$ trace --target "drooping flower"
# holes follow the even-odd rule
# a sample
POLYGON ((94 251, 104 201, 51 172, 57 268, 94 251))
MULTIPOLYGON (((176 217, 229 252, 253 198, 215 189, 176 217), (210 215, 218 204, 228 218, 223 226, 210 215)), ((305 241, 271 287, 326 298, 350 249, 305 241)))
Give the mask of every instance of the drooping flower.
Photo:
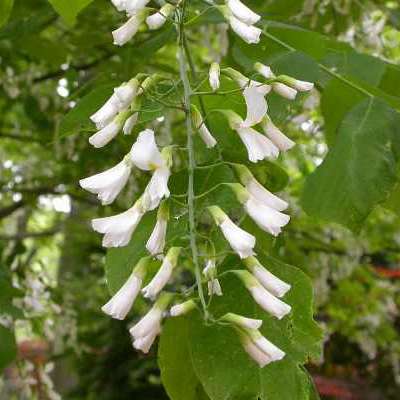
POLYGON ((124 135, 129 135, 131 134, 133 129, 137 122, 139 114, 137 113, 139 112, 136 112, 130 116, 125 122, 124 126, 123 127, 123 131, 124 135))
POLYGON ((158 210, 157 217, 157 221, 151 235, 148 240, 146 244, 146 248, 151 255, 161 258, 164 250, 166 237, 167 227, 169 216, 169 209, 168 205, 164 200, 161 204, 158 210))
POLYGON ((123 285, 105 305, 101 308, 103 312, 109 315, 113 318, 121 320, 125 319, 126 316, 130 310, 138 294, 139 294, 142 283, 145 276, 150 257, 143 257, 138 262, 127 280, 123 285))
POLYGON ((133 347, 146 353, 147 353, 161 329, 161 324, 163 313, 169 305, 173 298, 174 294, 163 292, 159 297, 150 310, 138 323, 129 330, 133 340, 133 347))
POLYGON ((262 126, 265 133, 271 140, 279 149, 281 151, 286 151, 292 148, 296 143, 290 139, 278 129, 268 116, 266 115, 262 122, 262 126))
POLYGON ((220 67, 218 63, 214 62, 213 62, 210 67, 209 74, 209 82, 210 86, 214 92, 215 91, 218 90, 220 86, 220 67))
POLYGON ((236 325, 241 328, 250 329, 258 329, 260 328, 262 324, 262 320, 258 319, 249 318, 233 313, 228 313, 221 317, 221 321, 232 323, 236 325))
POLYGON ((282 297, 291 289, 291 285, 283 281, 271 273, 254 257, 250 257, 243 260, 244 263, 249 270, 267 290, 277 297, 282 297))
POLYGON ((260 20, 261 17, 245 5, 239 0, 226 0, 226 3, 233 15, 240 20, 248 25, 252 25, 256 23, 260 20))
POLYGON ((172 160, 172 148, 168 146, 164 147, 161 153, 163 164, 154 171, 152 176, 144 192, 143 197, 145 203, 147 208, 151 210, 155 209, 160 203, 163 198, 167 198, 171 195, 168 186, 169 178, 171 174, 172 160))
POLYGON ((314 84, 311 82, 304 81, 295 79, 295 78, 285 75, 281 75, 277 77, 278 81, 292 88, 297 91, 304 92, 310 91, 314 88, 314 84))
POLYGON ((154 299, 169 281, 172 275, 172 273, 177 264, 178 259, 181 249, 179 246, 170 248, 163 261, 161 266, 156 274, 150 282, 146 287, 142 289, 143 296, 146 298, 154 299))
POLYGON ((105 247, 122 247, 128 244, 133 233, 140 221, 142 217, 147 210, 144 206, 142 198, 139 198, 131 208, 124 212, 110 217, 100 218, 92 220, 92 226, 95 231, 104 234, 102 245, 105 247))
POLYGON ((219 226, 224 236, 229 243, 232 248, 241 258, 245 258, 250 256, 254 254, 253 249, 255 246, 256 240, 254 236, 245 231, 239 227, 222 211, 220 207, 216 206, 209 206, 208 209, 214 219, 216 224, 219 226))
POLYGON ((128 21, 119 28, 113 31, 112 33, 115 45, 122 46, 128 42, 137 32, 140 26, 144 21, 149 11, 145 9, 141 9, 132 14, 128 21))
POLYGON ((247 167, 243 165, 239 164, 233 164, 236 171, 240 181, 245 187, 249 193, 259 201, 264 204, 278 211, 283 211, 288 207, 288 203, 277 196, 270 192, 259 183, 255 178, 247 167))
POLYGON ((148 25, 149 29, 154 30, 161 28, 165 23, 168 17, 174 12, 175 8, 175 6, 171 4, 168 3, 161 7, 159 11, 151 15, 146 18, 146 24, 148 25))
POLYGON ((111 0, 112 4, 115 6, 118 11, 123 11, 125 10, 125 6, 126 0, 111 0))
POLYGON ((214 147, 217 143, 216 139, 214 138, 208 129, 202 117, 200 112, 196 106, 195 105, 191 105, 191 111, 193 122, 195 128, 199 133, 201 138, 208 148, 210 148, 214 147))
POLYGON ((219 280, 216 278, 217 272, 216 267, 214 259, 209 259, 206 264, 206 266, 203 270, 203 274, 206 278, 208 282, 207 281, 208 289, 208 295, 210 296, 214 295, 221 296, 223 295, 219 280))
POLYGON ((243 270, 237 270, 233 272, 239 277, 246 287, 257 304, 265 311, 269 313, 275 317, 281 319, 291 311, 291 306, 282 301, 276 297, 267 290, 261 284, 250 272, 243 270))
POLYGON ((297 94, 297 90, 294 89, 280 82, 275 82, 271 84, 274 91, 274 92, 285 98, 289 100, 293 100, 296 98, 297 94))
POLYGON ((103 172, 81 180, 79 182, 81 187, 86 190, 97 195, 102 204, 105 205, 111 204, 115 199, 123 188, 127 182, 131 171, 131 165, 129 157, 125 157, 122 161, 115 166, 103 172))
POLYGON ((140 169, 145 171, 154 170, 163 166, 164 162, 160 152, 156 144, 154 135, 154 131, 150 129, 147 129, 141 132, 140 132, 135 143, 133 145, 130 152, 131 158, 132 163, 140 169))
POLYGON ((259 62, 256 62, 254 65, 254 69, 259 73, 265 78, 268 79, 272 79, 276 77, 275 75, 269 66, 267 66, 259 62))
POLYGON ((139 11, 143 10, 150 1, 151 0, 125 0, 124 10, 125 10, 128 16, 132 16, 139 12, 139 11))
POLYGON ((196 303, 192 300, 191 300, 186 301, 186 302, 174 305, 170 310, 170 314, 172 317, 176 317, 180 316, 185 315, 190 312, 194 309, 196 308, 196 303))

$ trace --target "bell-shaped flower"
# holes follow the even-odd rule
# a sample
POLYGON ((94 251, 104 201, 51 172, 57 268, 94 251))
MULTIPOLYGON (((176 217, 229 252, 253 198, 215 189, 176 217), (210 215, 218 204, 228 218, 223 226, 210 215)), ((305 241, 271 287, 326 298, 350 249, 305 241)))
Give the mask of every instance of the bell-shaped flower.
POLYGON ((226 0, 226 3, 233 15, 237 18, 243 22, 248 25, 252 25, 256 23, 260 20, 261 17, 250 9, 239 0, 226 0))
POLYGON ((283 211, 288 207, 288 203, 272 193, 262 186, 255 178, 247 167, 243 165, 239 164, 233 164, 236 171, 240 181, 250 194, 262 203, 278 211, 283 211))
POLYGON ((176 317, 188 314, 190 312, 194 309, 196 308, 196 303, 192 300, 191 300, 186 301, 186 302, 174 305, 170 310, 170 314, 172 317, 176 317))
POLYGON ((121 320, 125 319, 126 316, 130 310, 139 292, 146 274, 147 267, 150 259, 149 257, 144 257, 139 260, 128 279, 123 285, 105 305, 101 308, 103 312, 109 315, 113 318, 121 320))
POLYGON ((138 32, 140 25, 144 22, 149 10, 143 9, 136 12, 130 17, 126 23, 119 28, 113 31, 112 33, 115 45, 122 46, 128 42, 138 32))
POLYGON ((217 143, 217 142, 208 129, 202 117, 200 112, 196 106, 195 105, 191 105, 191 111, 193 123, 196 130, 198 131, 201 138, 208 148, 210 148, 214 147, 217 143))
POLYGON ((268 116, 266 115, 262 122, 262 126, 265 133, 271 140, 279 149, 281 151, 287 151, 295 146, 295 142, 290 139, 278 129, 268 116))
POLYGON ((177 264, 178 259, 181 249, 179 246, 170 248, 163 261, 161 266, 156 274, 150 282, 146 287, 142 289, 143 297, 154 300, 159 293, 169 281, 172 275, 172 273, 177 264))
POLYGON ((150 1, 151 0, 125 0, 125 4, 124 8, 128 16, 132 16, 134 15, 145 8, 150 1))
POLYGON ((215 261, 214 259, 209 259, 206 264, 205 268, 203 270, 203 274, 206 278, 207 279, 208 291, 208 295, 210 296, 214 295, 221 296, 223 295, 219 280, 217 278, 217 272, 216 268, 215 261))
POLYGON ((79 182, 82 188, 92 193, 96 194, 103 205, 107 205, 112 203, 126 184, 128 180, 131 170, 131 165, 129 157, 125 157, 122 161, 115 166, 103 172, 81 180, 79 182))
POLYGON ((148 25, 149 29, 154 30, 161 28, 165 23, 168 17, 174 12, 175 8, 175 6, 171 4, 168 3, 161 7, 159 11, 151 15, 146 18, 146 24, 148 25))
POLYGON ((167 227, 169 216, 169 209, 168 205, 164 200, 161 204, 158 210, 157 217, 157 221, 155 226, 146 244, 146 248, 151 255, 161 258, 164 250, 166 238, 167 227))
POLYGON ((269 313, 275 317, 281 319, 291 311, 291 306, 282 301, 276 297, 267 290, 261 284, 250 272, 243 270, 237 270, 233 272, 239 277, 246 287, 250 293, 256 303, 265 311, 269 313))
POLYGON ((213 91, 217 91, 219 89, 220 85, 220 67, 218 63, 214 62, 213 62, 210 67, 209 72, 209 84, 213 91))
POLYGON ((263 321, 259 319, 248 318, 234 313, 227 313, 220 319, 221 321, 228 322, 237 326, 241 328, 248 329, 258 329, 262 326, 263 321))
POLYGON ((102 245, 105 247, 121 247, 126 246, 129 242, 133 233, 147 209, 143 205, 142 199, 140 197, 130 209, 120 214, 109 217, 101 218, 92 220, 92 226, 95 231, 104 234, 102 245))
POLYGON ((282 297, 291 289, 291 285, 283 281, 271 273, 254 257, 250 257, 243 260, 244 263, 249 270, 268 291, 277 297, 282 297))
POLYGON ((121 130, 130 112, 126 111, 122 112, 116 117, 107 125, 89 138, 89 143, 93 145, 95 148, 99 148, 103 147, 109 143, 121 130))
POLYGON ((235 224, 218 206, 209 206, 208 209, 217 224, 221 230, 225 238, 229 243, 231 247, 241 258, 245 258, 250 256, 254 254, 253 249, 255 247, 256 241, 255 237, 242 229, 235 224))
POLYGON ((149 350, 156 337, 159 333, 161 329, 161 323, 164 312, 172 300, 174 295, 170 293, 161 293, 159 297, 150 310, 140 321, 129 330, 133 340, 133 345, 135 348, 147 353, 149 350))
POLYGON ((123 127, 123 131, 124 135, 130 135, 137 122, 139 114, 137 113, 139 112, 136 112, 130 116, 125 122, 123 127))
POLYGON ((154 131, 150 129, 147 129, 141 132, 140 132, 135 143, 133 145, 130 152, 131 160, 133 164, 137 167, 142 170, 154 170, 163 166, 164 162, 160 152, 155 141, 154 131))

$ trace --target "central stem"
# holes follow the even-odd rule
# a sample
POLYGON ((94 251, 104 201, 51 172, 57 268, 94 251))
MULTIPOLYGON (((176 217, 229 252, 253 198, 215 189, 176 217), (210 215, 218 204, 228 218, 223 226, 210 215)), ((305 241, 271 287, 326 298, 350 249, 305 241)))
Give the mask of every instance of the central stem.
POLYGON ((179 63, 180 77, 183 83, 184 93, 184 106, 186 117, 187 144, 188 160, 188 187, 187 191, 190 245, 195 271, 196 282, 199 296, 206 319, 208 318, 208 314, 201 280, 201 276, 196 239, 195 203, 194 182, 194 173, 196 165, 195 155, 193 141, 193 130, 191 118, 191 97, 192 91, 187 71, 187 65, 185 53, 184 28, 184 4, 179 15, 178 41, 179 39, 179 51, 178 55, 179 59, 179 63))

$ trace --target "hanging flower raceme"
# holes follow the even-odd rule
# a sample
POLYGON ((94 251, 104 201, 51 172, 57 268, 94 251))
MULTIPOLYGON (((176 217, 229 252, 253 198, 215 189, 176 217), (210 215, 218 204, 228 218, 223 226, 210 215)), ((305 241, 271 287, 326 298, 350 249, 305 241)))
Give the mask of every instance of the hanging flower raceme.
POLYGON ((260 16, 255 13, 241 2, 240 0, 226 0, 226 5, 222 6, 218 6, 218 8, 228 22, 233 31, 245 41, 250 44, 257 44, 260 40, 261 30, 253 25, 260 20, 260 16))
POLYGON ((191 113, 194 126, 197 131, 198 131, 201 138, 208 148, 210 148, 214 147, 217 143, 216 139, 213 137, 206 125, 202 117, 200 112, 196 106, 195 105, 191 105, 191 113))
POLYGON ((170 314, 173 318, 174 317, 182 316, 187 314, 196 308, 196 303, 192 300, 191 300, 186 301, 186 302, 174 305, 170 310, 170 314))
POLYGON ((270 192, 258 182, 247 167, 243 165, 239 164, 233 164, 238 176, 240 181, 250 194, 260 202, 278 211, 283 211, 288 207, 288 203, 277 196, 270 192))
POLYGON ((148 353, 155 339, 161 331, 161 325, 163 314, 171 302, 174 295, 171 293, 162 292, 148 313, 135 325, 129 330, 133 341, 133 347, 145 353, 148 353))
POLYGON ((230 323, 234 328, 238 334, 243 347, 252 359, 262 368, 271 362, 278 361, 284 358, 285 353, 280 349, 264 337, 258 329, 262 326, 262 321, 244 317, 233 313, 227 313, 221 319, 222 321, 230 323))
POLYGON ((167 201, 163 201, 160 206, 157 213, 157 221, 155 226, 146 244, 146 248, 150 254, 159 258, 162 258, 162 254, 164 250, 166 238, 167 227, 169 216, 169 209, 167 201))
POLYGON ((220 85, 220 67, 218 63, 214 62, 213 62, 210 67, 209 74, 209 84, 213 91, 217 91, 219 89, 220 85))
POLYGON ((254 257, 249 257, 243 260, 244 264, 262 285, 262 286, 275 296, 280 298, 284 296, 290 289, 291 285, 283 281, 271 273, 254 257))
POLYGON ((248 290, 256 303, 265 311, 269 313, 275 317, 281 319, 288 314, 291 310, 291 306, 282 301, 269 292, 250 272, 243 270, 237 270, 233 271, 239 278, 243 283, 248 290))
POLYGON ((251 128, 245 128, 241 127, 243 120, 238 114, 231 110, 220 110, 227 118, 231 129, 236 131, 245 146, 248 153, 248 157, 250 161, 255 163, 265 159, 276 159, 279 154, 279 149, 264 135, 251 128))
POLYGON ((215 222, 221 230, 225 238, 229 243, 232 249, 242 258, 246 258, 254 254, 253 249, 255 247, 256 241, 255 237, 239 227, 222 211, 220 207, 216 206, 209 206, 208 209, 212 216, 215 222))
POLYGON ((160 8, 160 10, 146 18, 146 23, 149 28, 149 29, 154 30, 161 28, 165 23, 166 22, 168 17, 174 12, 175 8, 175 6, 171 4, 167 3, 167 4, 160 8))
POLYGON ((156 274, 150 282, 146 287, 142 289, 143 296, 150 299, 154 300, 158 294, 163 289, 170 279, 173 271, 177 264, 178 259, 181 249, 179 246, 170 248, 163 261, 161 266, 156 274))
POLYGON ((234 192, 239 202, 243 205, 246 212, 261 229, 275 236, 279 235, 281 232, 281 228, 285 226, 290 220, 290 216, 276 210, 261 202, 253 196, 239 183, 227 183, 226 185, 230 187, 234 192))
POLYGON ((223 295, 219 280, 217 278, 217 272, 216 268, 215 259, 209 259, 206 264, 206 266, 203 270, 203 274, 206 278, 207 279, 208 291, 209 296, 215 295, 219 296, 223 295))
POLYGON ((140 290, 147 271, 148 264, 150 260, 150 257, 143 257, 136 265, 128 279, 123 285, 106 304, 102 307, 102 311, 107 314, 116 319, 123 320, 130 310, 140 290))

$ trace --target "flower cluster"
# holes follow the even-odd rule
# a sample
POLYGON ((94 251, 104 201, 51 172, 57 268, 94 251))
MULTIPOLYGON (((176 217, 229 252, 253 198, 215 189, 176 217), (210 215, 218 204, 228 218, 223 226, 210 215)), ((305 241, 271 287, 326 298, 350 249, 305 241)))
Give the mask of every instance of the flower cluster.
MULTIPOLYGON (((162 319, 167 315, 174 317, 186 314, 197 307, 197 300, 190 299, 174 305, 167 311, 177 295, 165 290, 178 264, 181 247, 167 247, 167 228, 170 216, 169 203, 170 192, 168 184, 173 164, 172 144, 161 149, 157 145, 154 131, 149 128, 139 132, 129 153, 115 166, 103 172, 80 181, 82 188, 96 194, 103 205, 111 204, 126 185, 133 168, 152 173, 151 177, 143 193, 127 211, 111 217, 93 219, 92 228, 103 235, 103 247, 119 247, 128 245, 134 232, 145 213, 157 209, 157 219, 154 228, 145 245, 148 255, 139 260, 124 284, 102 308, 105 313, 116 319, 125 319, 139 294, 154 302, 149 312, 130 329, 134 347, 147 353, 155 339, 161 332, 162 319), (146 279, 150 262, 160 263, 155 275, 147 283, 146 279)), ((283 75, 275 75, 269 66, 256 62, 253 71, 259 78, 255 80, 230 67, 222 68, 215 62, 210 65, 208 80, 213 93, 218 93, 223 85, 221 76, 237 85, 246 105, 246 116, 242 116, 230 109, 217 110, 226 118, 231 129, 237 133, 247 151, 250 164, 266 159, 276 159, 281 152, 287 151, 296 144, 277 128, 269 116, 266 96, 272 91, 292 101, 299 92, 312 90, 314 84, 283 75)), ((243 264, 243 269, 231 271, 243 284, 260 308, 278 319, 283 319, 292 309, 282 299, 292 287, 268 271, 256 257, 256 238, 233 221, 219 206, 214 204, 206 208, 231 248, 238 256, 243 264)), ((99 110, 90 117, 99 130, 88 141, 96 148, 105 146, 122 131, 126 135, 130 134, 138 120, 143 94, 161 79, 159 75, 139 74, 129 81, 116 88, 113 94, 99 110)), ((238 183, 223 183, 232 190, 243 209, 259 228, 271 235, 278 236, 291 218, 284 212, 288 207, 288 203, 266 189, 253 175, 248 167, 242 164, 226 163, 236 174, 238 183)), ((160 28, 175 11, 178 17, 182 15, 179 11, 180 3, 176 7, 168 3, 152 15, 147 7, 149 0, 111 0, 116 8, 127 13, 129 20, 112 34, 116 45, 124 45, 144 24, 149 30, 160 28)), ((283 358, 285 353, 263 337, 259 330, 263 321, 228 313, 215 322, 231 325, 238 334, 244 349, 261 367, 283 358)), ((255 25, 261 18, 238 0, 226 0, 225 5, 217 7, 229 23, 232 29, 248 43, 257 43, 260 39, 261 31, 255 25)), ((216 256, 213 250, 206 253, 202 280, 201 275, 196 268, 197 287, 202 301, 202 284, 206 284, 209 297, 224 295, 217 269, 216 256)), ((219 144, 208 128, 204 115, 204 106, 200 109, 185 98, 183 110, 194 131, 210 150, 219 144)), ((198 269, 196 249, 196 238, 191 237, 192 261, 198 269)), ((194 207, 189 200, 193 185, 186 195, 188 199, 186 208, 194 207)), ((193 209, 189 212, 194 225, 197 217, 193 209)), ((190 145, 192 132, 188 132, 190 145)), ((194 185, 192 175, 189 184, 194 185)), ((194 156, 189 153, 189 160, 194 156)))

